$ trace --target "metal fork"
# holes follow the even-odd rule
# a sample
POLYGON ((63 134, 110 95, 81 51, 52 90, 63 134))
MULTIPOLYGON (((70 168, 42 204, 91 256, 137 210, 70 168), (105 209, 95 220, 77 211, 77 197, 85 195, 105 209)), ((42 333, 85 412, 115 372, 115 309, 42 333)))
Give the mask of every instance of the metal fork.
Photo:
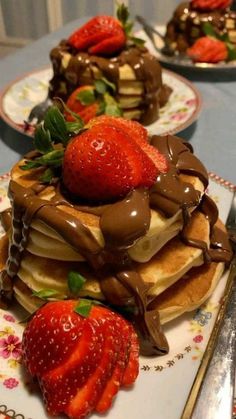
POLYGON ((230 272, 227 283, 222 304, 218 314, 217 319, 206 349, 198 372, 182 415, 180 419, 223 419, 231 419, 233 403, 235 378, 235 366, 236 354, 235 335, 236 313, 236 216, 236 192, 234 192, 231 208, 227 220, 226 225, 234 252, 234 256, 231 263, 230 272))
POLYGON ((27 119, 27 123, 30 124, 33 122, 38 123, 40 123, 43 119, 46 112, 51 105, 52 107, 52 102, 50 98, 48 96, 44 101, 34 106, 31 110, 29 115, 27 119))

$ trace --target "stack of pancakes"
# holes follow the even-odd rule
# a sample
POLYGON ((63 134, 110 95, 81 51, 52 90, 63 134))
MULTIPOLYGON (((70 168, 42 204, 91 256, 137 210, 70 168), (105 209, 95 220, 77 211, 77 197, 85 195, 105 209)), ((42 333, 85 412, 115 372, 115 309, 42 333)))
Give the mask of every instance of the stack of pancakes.
POLYGON ((113 83, 116 88, 115 97, 123 112, 123 117, 127 119, 133 119, 141 121, 145 126, 157 120, 159 112, 159 108, 166 104, 172 90, 162 82, 162 70, 157 58, 150 54, 147 49, 134 46, 127 48, 116 56, 111 58, 99 57, 83 52, 79 52, 69 45, 67 41, 62 41, 58 46, 52 49, 50 56, 53 68, 53 77, 49 84, 49 95, 51 98, 58 97, 66 101, 69 96, 77 87, 87 85, 93 85, 94 81, 105 77, 108 81, 113 83))
POLYGON ((195 9, 190 2, 183 2, 175 9, 173 16, 167 25, 167 29, 165 37, 166 42, 175 50, 182 52, 184 52, 199 38, 206 35, 205 34, 203 27, 206 22, 210 23, 217 34, 223 36, 228 36, 229 42, 236 44, 236 12, 229 9, 230 8, 225 9, 221 8, 213 10, 199 10, 195 9))
MULTIPOLYGON (((198 307, 211 295, 222 275, 226 264, 230 260, 231 252, 224 226, 218 219, 215 204, 206 196, 207 174, 203 166, 183 141, 173 136, 160 137, 154 136, 152 142, 154 146, 158 146, 169 161, 171 169, 166 175, 159 175, 160 193, 151 189, 149 193, 150 205, 147 199, 150 216, 148 227, 139 237, 131 241, 125 246, 118 245, 118 238, 108 247, 107 231, 104 230, 104 214, 114 214, 112 229, 113 235, 129 236, 132 229, 126 219, 127 212, 122 210, 122 217, 117 217, 117 203, 95 208, 81 205, 68 205, 66 200, 58 199, 58 185, 42 186, 37 179, 41 169, 22 171, 23 160, 12 168, 9 192, 12 203, 12 214, 8 232, 10 243, 10 252, 6 266, 8 275, 2 275, 2 294, 10 294, 10 276, 14 296, 27 311, 33 312, 45 301, 33 295, 33 291, 52 289, 58 291, 59 298, 67 298, 70 294, 67 281, 69 272, 76 271, 85 277, 86 281, 78 295, 112 303, 118 306, 135 306, 135 299, 131 289, 116 279, 122 277, 121 268, 117 261, 120 255, 129 259, 129 269, 140 277, 144 285, 148 310, 158 310, 162 324, 198 307), (185 199, 189 192, 197 199, 185 199), (103 267, 109 265, 109 269, 99 269, 103 267), (170 189, 174 182, 175 189, 170 189)), ((139 196, 147 192, 134 190, 128 199, 137 210, 141 220, 147 216, 139 201, 139 196)), ((124 205, 122 199, 118 204, 124 205)))

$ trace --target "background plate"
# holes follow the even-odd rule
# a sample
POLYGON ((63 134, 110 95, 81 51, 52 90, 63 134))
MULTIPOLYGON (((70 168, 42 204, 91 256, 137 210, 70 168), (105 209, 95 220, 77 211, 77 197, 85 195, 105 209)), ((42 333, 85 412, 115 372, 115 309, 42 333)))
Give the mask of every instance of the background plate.
MULTIPOLYGON (((198 310, 183 316, 164 328, 170 347, 170 353, 164 357, 140 358, 140 374, 133 388, 127 391, 123 390, 119 392, 112 408, 106 416, 93 414, 90 419, 98 419, 103 417, 107 419, 145 419, 149 418, 162 419, 179 419, 198 369, 218 312, 220 301, 223 295, 228 273, 226 271, 211 298, 198 310)), ((20 352, 20 346, 23 328, 17 321, 21 316, 15 307, 8 311, 0 310, 0 392, 1 396, 0 405, 0 412, 5 413, 9 412, 10 418, 29 419, 44 419, 49 418, 45 412, 41 398, 37 393, 30 388, 29 379, 25 374, 21 365, 20 352), (6 348, 10 342, 12 347, 6 348)), ((216 202, 218 206, 221 219, 225 222, 228 214, 232 198, 233 185, 212 174, 209 186, 209 193, 216 202)), ((3 175, 0 179, 0 211, 9 206, 7 195, 8 175, 3 175)))
MULTIPOLYGON (((146 40, 145 46, 155 55, 156 55, 158 59, 162 64, 167 66, 172 69, 177 71, 183 69, 188 69, 194 71, 199 71, 200 73, 205 72, 212 72, 216 73, 217 72, 236 71, 236 60, 228 62, 220 62, 215 64, 211 63, 195 63, 191 60, 187 56, 182 58, 177 55, 172 57, 165 55, 155 49, 152 43, 148 37, 143 30, 137 31, 137 36, 141 38, 146 40)), ((163 44, 162 40, 158 36, 154 34, 156 44, 158 48, 162 48, 163 44)), ((160 33, 164 35, 166 31, 166 26, 156 26, 156 28, 160 33)))
MULTIPOLYGON (((193 123, 197 119, 201 106, 201 101, 200 94, 191 82, 184 78, 174 73, 167 70, 163 70, 163 81, 171 87, 173 91, 168 102, 164 107, 160 109, 160 119, 147 127, 151 134, 153 133, 163 135, 169 133, 173 134, 181 131, 193 123)), ((51 68, 46 68, 25 75, 9 84, 2 94, 0 100, 0 114, 5 121, 11 126, 20 132, 24 132, 24 122, 27 118, 33 106, 41 102, 47 97, 48 87, 48 82, 52 76, 52 72, 51 68)))

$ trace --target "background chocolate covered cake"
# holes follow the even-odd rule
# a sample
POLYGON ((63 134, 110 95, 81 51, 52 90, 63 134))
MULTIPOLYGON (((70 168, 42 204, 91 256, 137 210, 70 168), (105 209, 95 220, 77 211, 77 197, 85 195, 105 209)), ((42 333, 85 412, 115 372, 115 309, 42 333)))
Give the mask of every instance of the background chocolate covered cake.
POLYGON ((236 14, 234 11, 230 10, 231 0, 221 0, 211 1, 193 0, 189 2, 181 2, 174 12, 173 16, 168 23, 165 38, 166 42, 174 49, 180 52, 185 52, 188 48, 194 44, 197 39, 206 35, 204 28, 205 23, 210 23, 214 32, 218 35, 227 37, 228 41, 236 46, 236 14))
MULTIPOLYGON (((73 91, 80 86, 93 85, 96 80, 104 80, 113 87, 111 95, 116 101, 122 115, 126 118, 138 120, 147 125, 158 119, 159 109, 167 103, 171 90, 168 86, 164 85, 162 79, 162 69, 157 59, 145 48, 142 40, 133 36, 131 32, 132 25, 128 20, 128 10, 122 5, 118 10, 118 19, 108 16, 98 16, 92 19, 70 36, 67 40, 63 40, 60 44, 51 50, 50 54, 53 70, 53 77, 50 82, 49 93, 50 98, 59 97, 66 101, 73 91)), ((108 113, 100 108, 97 113, 108 113)))

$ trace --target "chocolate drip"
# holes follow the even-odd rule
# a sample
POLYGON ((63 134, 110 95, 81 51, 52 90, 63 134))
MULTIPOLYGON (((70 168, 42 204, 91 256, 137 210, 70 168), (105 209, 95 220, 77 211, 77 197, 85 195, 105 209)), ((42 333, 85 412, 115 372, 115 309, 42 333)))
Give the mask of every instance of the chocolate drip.
POLYGON ((106 247, 111 248, 127 248, 132 245, 139 238, 145 235, 149 228, 150 224, 151 213, 150 212, 148 191, 143 190, 134 190, 123 200, 114 204, 107 208, 106 208, 101 217, 100 222, 100 226, 106 243, 106 247))

